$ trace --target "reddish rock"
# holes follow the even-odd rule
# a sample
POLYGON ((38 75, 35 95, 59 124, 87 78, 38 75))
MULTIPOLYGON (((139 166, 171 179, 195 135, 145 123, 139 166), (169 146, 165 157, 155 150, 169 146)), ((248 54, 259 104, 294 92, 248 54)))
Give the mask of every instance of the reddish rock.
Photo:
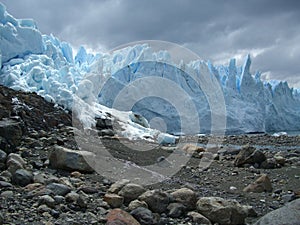
POLYGON ((266 174, 264 174, 258 178, 254 183, 250 184, 242 190, 245 192, 254 192, 258 193, 266 191, 267 192, 271 192, 273 188, 271 182, 269 178, 266 174))
POLYGON ((140 225, 140 223, 132 216, 128 213, 120 209, 113 209, 108 213, 107 218, 106 216, 107 221, 106 225, 140 225))

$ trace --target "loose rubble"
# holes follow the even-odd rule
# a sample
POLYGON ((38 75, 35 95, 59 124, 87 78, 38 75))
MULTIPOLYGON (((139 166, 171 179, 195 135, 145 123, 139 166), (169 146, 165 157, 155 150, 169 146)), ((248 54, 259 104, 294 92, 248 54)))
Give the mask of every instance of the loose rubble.
MULTIPOLYGON (((70 113, 59 107, 45 101, 35 94, 18 92, 0 86, 0 159, 0 224, 134 224, 254 224, 267 224, 267 219, 272 224, 299 221, 300 173, 300 136, 273 136, 269 134, 228 136, 223 137, 220 148, 206 149, 207 136, 198 136, 198 143, 190 144, 195 137, 181 137, 183 145, 158 146, 144 141, 135 141, 134 145, 154 147, 153 153, 137 157, 118 142, 118 138, 100 134, 99 138, 106 141, 106 147, 119 154, 114 155, 126 160, 131 159, 138 163, 145 159, 156 162, 159 157, 166 157, 175 151, 191 155, 190 160, 171 178, 160 183, 143 186, 127 179, 112 181, 96 173, 84 159, 86 157, 94 157, 94 153, 81 151, 74 140, 74 130, 72 126, 70 113), (16 108, 11 99, 15 96, 24 105, 16 108), (203 168, 200 163, 204 158, 209 159, 208 167, 203 168)), ((111 121, 97 119, 97 130, 113 129, 111 121)))

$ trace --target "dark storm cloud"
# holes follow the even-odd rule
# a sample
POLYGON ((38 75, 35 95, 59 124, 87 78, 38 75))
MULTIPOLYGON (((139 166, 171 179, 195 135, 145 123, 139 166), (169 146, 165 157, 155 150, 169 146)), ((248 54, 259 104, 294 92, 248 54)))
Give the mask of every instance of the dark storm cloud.
POLYGON ((243 63, 240 59, 245 57, 247 53, 251 54, 253 63, 252 71, 260 70, 264 73, 264 77, 287 80, 291 85, 300 87, 300 65, 299 61, 300 25, 300 1, 288 0, 258 0, 244 1, 234 0, 230 1, 220 0, 200 0, 169 0, 113 0, 109 1, 89 0, 53 0, 49 1, 43 0, 2 0, 10 13, 18 18, 30 17, 36 20, 41 31, 48 34, 52 33, 56 36, 71 43, 77 47, 83 43, 95 49, 102 46, 109 49, 128 42, 147 39, 156 39, 174 42, 185 46, 196 52, 204 59, 208 59, 215 63, 227 63, 229 58, 237 57, 239 63, 243 63))

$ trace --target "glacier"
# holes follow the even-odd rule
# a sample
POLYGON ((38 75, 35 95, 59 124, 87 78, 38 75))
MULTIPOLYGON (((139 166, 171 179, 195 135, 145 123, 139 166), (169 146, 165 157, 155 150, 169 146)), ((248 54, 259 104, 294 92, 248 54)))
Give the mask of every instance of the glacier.
POLYGON ((95 117, 104 117, 106 112, 119 117, 123 124, 124 130, 123 135, 135 138, 146 136, 163 136, 156 129, 172 134, 187 134, 210 133, 218 131, 230 134, 263 132, 300 131, 300 90, 289 87, 286 81, 262 81, 259 71, 254 75, 250 73, 251 60, 250 55, 246 55, 243 66, 238 66, 235 59, 231 59, 228 65, 213 65, 210 61, 199 60, 182 61, 173 58, 167 50, 152 48, 151 44, 139 43, 109 52, 89 53, 82 45, 74 56, 71 44, 60 40, 52 35, 41 34, 35 22, 29 19, 17 19, 8 13, 4 5, 0 3, 0 84, 16 90, 35 92, 49 101, 73 111, 87 128, 95 124, 95 117), (210 95, 221 94, 222 99, 224 106, 224 117, 225 125, 216 128, 212 126, 214 118, 222 117, 222 108, 212 108, 212 101, 210 95), (132 120, 132 112, 136 115, 140 115, 148 120, 150 128, 141 126, 132 120), (198 79, 210 82, 210 86, 199 85, 198 79), (133 90, 135 94, 130 94, 128 90, 133 90))

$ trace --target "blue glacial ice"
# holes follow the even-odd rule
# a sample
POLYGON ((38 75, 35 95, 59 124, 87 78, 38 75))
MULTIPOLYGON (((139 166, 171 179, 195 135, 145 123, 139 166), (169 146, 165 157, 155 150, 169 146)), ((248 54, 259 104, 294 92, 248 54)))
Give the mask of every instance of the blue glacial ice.
MULTIPOLYGON (((4 5, 0 4, 0 84, 7 86, 16 90, 35 92, 51 102, 77 112, 78 116, 86 126, 90 126, 95 122, 94 116, 103 116, 100 111, 108 111, 122 119, 127 131, 137 129, 136 134, 151 133, 151 129, 136 125, 130 120, 131 113, 125 114, 117 110, 131 111, 146 118, 151 126, 151 121, 156 118, 160 118, 164 122, 165 131, 172 134, 189 133, 182 129, 183 121, 189 128, 198 123, 200 128, 188 129, 192 133, 211 133, 212 114, 218 115, 218 110, 212 110, 205 87, 200 85, 190 76, 189 71, 196 75, 201 79, 211 79, 216 88, 220 86, 226 109, 226 124, 224 128, 227 133, 240 133, 278 131, 293 131, 300 130, 300 91, 289 87, 286 81, 275 81, 267 82, 260 79, 260 73, 250 74, 251 59, 248 54, 242 66, 236 65, 235 59, 231 59, 228 65, 215 66, 209 61, 198 60, 187 63, 176 64, 167 52, 154 50, 147 44, 139 44, 121 49, 111 53, 105 52, 94 54, 88 53, 84 47, 80 47, 74 57, 72 47, 69 43, 61 41, 52 35, 44 35, 40 33, 35 22, 29 19, 16 19, 7 12, 4 5), (153 84, 154 79, 162 79, 169 84, 162 88, 159 83, 153 84), (136 91, 133 95, 126 93, 126 89, 136 91), (144 94, 143 98, 138 98, 139 92, 144 94), (152 90, 148 96, 145 90, 152 90), (109 109, 113 107, 119 110, 109 109)), ((218 89, 211 88, 209 95, 218 89)))

